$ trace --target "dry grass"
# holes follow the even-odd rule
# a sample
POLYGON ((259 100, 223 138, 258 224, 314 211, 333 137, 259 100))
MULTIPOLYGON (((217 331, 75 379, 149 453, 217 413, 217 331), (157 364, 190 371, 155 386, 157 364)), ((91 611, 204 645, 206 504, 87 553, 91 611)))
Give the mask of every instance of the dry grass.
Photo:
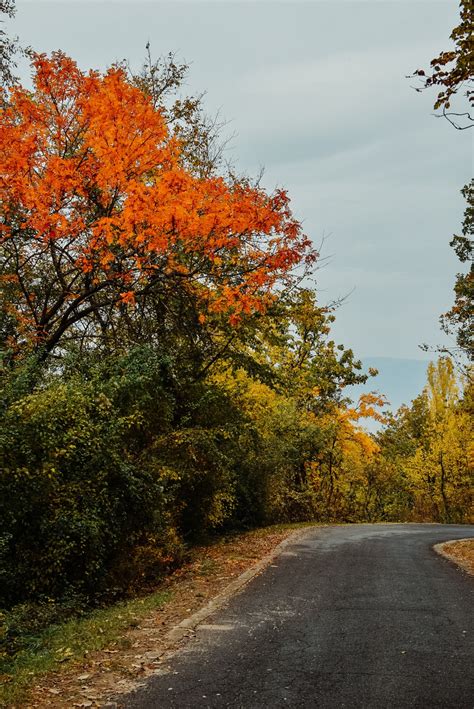
POLYGON ((474 576, 474 538, 447 542, 443 544, 438 545, 442 554, 459 565, 470 574, 474 576))

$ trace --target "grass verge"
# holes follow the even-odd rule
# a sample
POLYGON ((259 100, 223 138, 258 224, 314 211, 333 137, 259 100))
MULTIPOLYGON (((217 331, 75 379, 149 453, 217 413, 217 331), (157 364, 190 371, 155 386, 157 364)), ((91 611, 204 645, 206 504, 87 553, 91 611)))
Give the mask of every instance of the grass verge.
POLYGON ((148 659, 156 651, 167 631, 201 607, 235 578, 267 554, 294 530, 311 524, 281 524, 229 536, 193 549, 191 561, 165 579, 153 593, 91 612, 63 623, 51 625, 33 637, 22 650, 12 657, 5 655, 0 658, 0 706, 21 709, 25 707, 98 707, 117 690, 126 691, 131 684, 155 669, 158 662, 148 659))
POLYGON ((110 607, 93 611, 81 618, 76 618, 59 625, 52 625, 39 634, 29 648, 19 652, 12 658, 5 656, 0 659, 0 706, 22 706, 28 689, 38 676, 57 669, 62 664, 87 657, 89 653, 102 650, 137 624, 142 616, 151 611, 162 607, 171 597, 170 593, 159 591, 146 597, 116 604, 110 607))

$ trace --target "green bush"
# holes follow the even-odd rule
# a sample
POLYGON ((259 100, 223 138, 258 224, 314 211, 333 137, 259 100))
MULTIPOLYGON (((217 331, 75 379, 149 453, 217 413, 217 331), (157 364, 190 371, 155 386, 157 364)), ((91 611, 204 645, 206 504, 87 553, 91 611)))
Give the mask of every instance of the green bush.
POLYGON ((132 548, 150 531, 157 535, 166 528, 163 484, 158 471, 150 468, 137 452, 153 429, 161 434, 168 428, 172 412, 172 401, 160 386, 159 362, 149 353, 140 352, 123 359, 92 370, 87 379, 75 375, 69 378, 54 379, 46 386, 11 403, 4 412, 1 444, 0 509, 1 601, 7 605, 43 595, 58 597, 71 592, 95 594, 103 588, 112 562, 132 548))

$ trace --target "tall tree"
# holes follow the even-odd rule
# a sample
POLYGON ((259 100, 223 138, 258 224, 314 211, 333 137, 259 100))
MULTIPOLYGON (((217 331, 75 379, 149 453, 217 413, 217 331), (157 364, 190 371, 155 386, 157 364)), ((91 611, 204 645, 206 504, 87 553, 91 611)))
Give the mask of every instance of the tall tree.
POLYGON ((203 323, 209 315, 222 315, 233 326, 254 313, 263 311, 272 302, 274 289, 292 280, 292 271, 297 265, 311 264, 316 257, 298 222, 292 217, 286 192, 279 190, 270 195, 247 181, 199 175, 190 170, 180 137, 169 131, 165 112, 117 66, 102 75, 97 72, 82 73, 71 59, 58 51, 51 56, 34 55, 33 93, 19 86, 12 87, 0 126, 2 222, 0 276, 9 296, 1 303, 8 336, 5 344, 13 353, 30 348, 46 357, 72 339, 93 342, 114 330, 118 312, 145 307, 149 297, 159 301, 162 318, 178 293, 181 304, 192 303, 196 319, 203 323))
MULTIPOLYGON (((442 113, 456 129, 463 130, 474 126, 474 49, 474 0, 460 0, 460 23, 453 30, 450 36, 454 44, 454 48, 448 51, 444 51, 430 61, 430 70, 419 69, 414 73, 421 81, 422 85, 418 91, 435 87, 440 89, 434 104, 435 110, 442 109, 442 113), (462 89, 467 103, 467 111, 457 112, 452 110, 452 102, 462 89)), ((441 324, 447 334, 456 333, 457 345, 472 360, 474 356, 473 323, 474 310, 473 301, 473 282, 474 274, 472 262, 473 247, 472 237, 474 226, 474 182, 472 181, 461 190, 467 202, 462 232, 462 236, 455 236, 450 243, 462 263, 471 262, 469 273, 457 275, 454 289, 455 293, 455 302, 450 311, 441 316, 441 324)), ((456 353, 445 348, 440 348, 440 352, 456 353)))
POLYGON ((378 437, 384 459, 400 471, 400 480, 408 495, 404 511, 412 519, 433 520, 443 522, 469 521, 472 513, 473 446, 472 427, 472 414, 465 400, 461 400, 458 382, 451 357, 440 357, 436 363, 430 363, 427 372, 427 384, 422 394, 415 399, 410 407, 402 407, 393 421, 378 437))

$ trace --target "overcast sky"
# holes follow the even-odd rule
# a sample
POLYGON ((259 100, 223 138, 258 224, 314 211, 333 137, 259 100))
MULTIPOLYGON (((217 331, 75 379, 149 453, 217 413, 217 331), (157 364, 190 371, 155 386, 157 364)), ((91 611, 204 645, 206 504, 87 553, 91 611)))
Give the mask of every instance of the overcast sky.
POLYGON ((446 121, 432 117, 433 95, 415 93, 406 75, 427 64, 438 51, 449 48, 449 34, 458 21, 458 0, 424 1, 394 1, 232 2, 91 1, 17 0, 18 15, 8 28, 19 35, 22 43, 47 52, 61 47, 84 68, 103 68, 118 59, 127 58, 134 64, 141 62, 148 39, 156 56, 172 51, 191 64, 186 90, 192 92, 207 91, 206 104, 211 114, 219 108, 235 135, 230 155, 242 171, 254 173, 264 166, 266 187, 284 186, 289 190, 296 215, 303 221, 306 233, 318 244, 327 234, 323 255, 332 257, 318 275, 321 302, 326 302, 353 291, 336 318, 335 337, 364 357, 427 358, 418 348, 418 344, 446 342, 439 330, 438 316, 452 305, 452 286, 459 265, 449 243, 452 233, 460 229, 464 207, 459 191, 473 173, 472 131, 455 131, 446 121))

